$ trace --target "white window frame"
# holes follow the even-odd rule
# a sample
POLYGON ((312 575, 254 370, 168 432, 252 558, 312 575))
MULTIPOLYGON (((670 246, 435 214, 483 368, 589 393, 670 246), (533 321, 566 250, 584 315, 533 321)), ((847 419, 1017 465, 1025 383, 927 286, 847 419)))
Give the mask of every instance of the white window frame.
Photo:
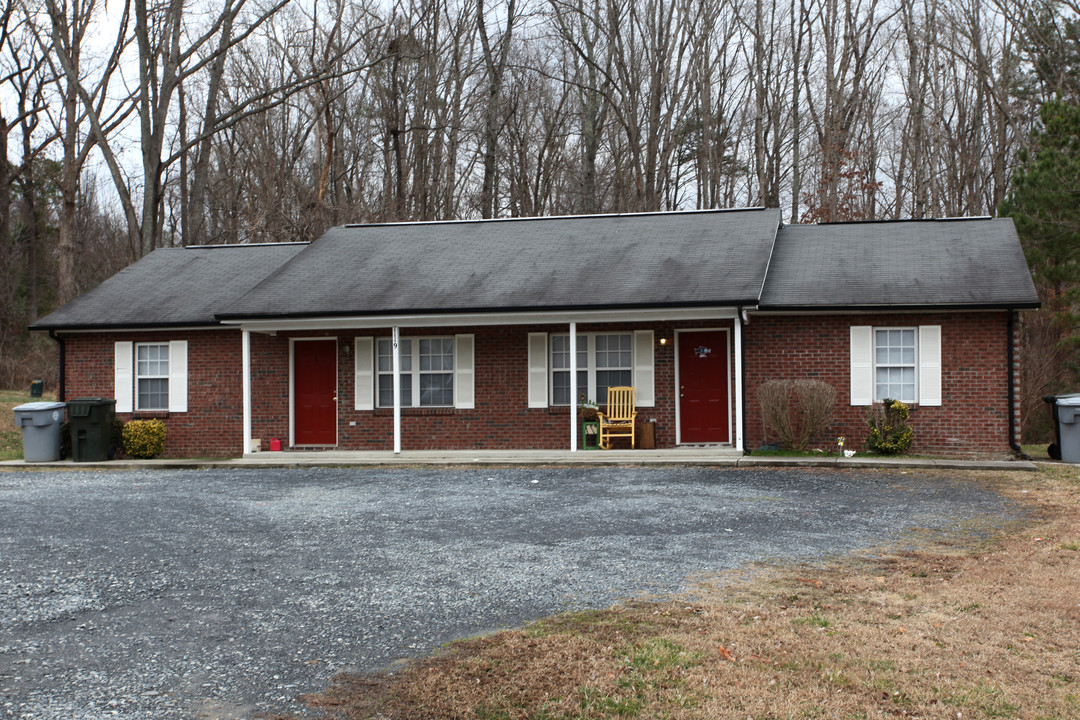
MULTIPOLYGON (((409 358, 409 370, 400 370, 401 377, 409 376, 412 403, 401 407, 419 408, 454 407, 458 381, 456 368, 459 363, 456 350, 455 336, 437 336, 410 336, 401 338, 402 346, 407 339, 410 347, 409 358), (420 405, 420 375, 446 375, 450 375, 452 387, 450 404, 420 405), (422 341, 433 341, 450 341, 451 345, 450 353, 451 369, 420 370, 420 346, 422 341)), ((374 351, 375 377, 374 389, 376 408, 393 408, 393 403, 385 405, 380 402, 379 379, 384 376, 393 376, 392 369, 387 371, 379 370, 378 360, 384 356, 379 351, 383 343, 391 343, 390 338, 380 337, 376 339, 374 351)))
MULTIPOLYGON (((188 411, 188 340, 168 340, 167 341, 149 342, 118 341, 114 343, 114 383, 113 387, 117 413, 152 412, 182 413, 188 411), (168 347, 168 406, 164 408, 135 408, 138 401, 137 346, 162 345, 168 347)), ((140 376, 157 378, 162 376, 140 376)))
POLYGON ((874 326, 872 332, 872 373, 874 402, 882 402, 886 397, 879 397, 878 388, 880 384, 878 380, 878 371, 884 369, 898 368, 911 370, 913 378, 911 398, 889 396, 889 399, 899 400, 907 404, 918 403, 920 396, 919 379, 919 359, 920 355, 919 338, 919 328, 914 326, 882 327, 874 326), (892 331, 911 332, 913 337, 913 360, 909 363, 879 363, 877 359, 879 346, 878 341, 879 333, 892 331))
MULTIPOLYGON (((944 335, 942 324, 925 325, 896 327, 888 326, 850 325, 850 404, 854 406, 868 406, 881 399, 875 400, 877 393, 877 359, 876 330, 915 330, 915 403, 922 406, 943 406, 943 379, 942 364, 944 335)), ((897 367, 890 363, 888 367, 897 367)))
MULTIPOLYGON (((636 345, 634 332, 601 331, 595 332, 577 333, 579 351, 581 355, 581 345, 583 338, 586 342, 586 361, 585 366, 579 364, 577 370, 587 374, 587 385, 583 389, 579 384, 578 391, 579 396, 584 394, 586 399, 603 405, 607 399, 596 397, 597 383, 595 374, 599 371, 624 371, 629 372, 631 380, 629 385, 633 385, 636 369, 636 345), (598 368, 596 362, 597 351, 595 339, 600 336, 622 336, 630 338, 630 362, 627 366, 614 368, 610 367, 598 368)), ((569 373, 569 368, 555 368, 555 338, 569 338, 569 333, 550 333, 547 352, 548 368, 548 403, 554 407, 568 407, 569 403, 556 402, 554 398, 555 382, 555 373, 569 373)))
POLYGON ((168 342, 147 342, 143 343, 136 343, 134 347, 134 389, 135 411, 139 412, 150 411, 168 411, 170 404, 169 400, 171 388, 169 381, 171 364, 170 351, 170 346, 168 342), (141 403, 140 383, 144 380, 164 380, 166 384, 166 402, 161 406, 144 407, 141 403), (166 372, 162 374, 142 374, 139 370, 139 353, 142 348, 159 348, 159 358, 155 362, 160 363, 162 359, 160 355, 164 355, 163 359, 166 364, 166 372))

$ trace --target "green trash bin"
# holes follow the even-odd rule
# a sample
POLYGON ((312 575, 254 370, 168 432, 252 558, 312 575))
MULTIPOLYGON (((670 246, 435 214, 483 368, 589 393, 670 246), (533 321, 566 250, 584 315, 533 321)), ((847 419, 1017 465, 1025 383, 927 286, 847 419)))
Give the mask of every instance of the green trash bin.
POLYGON ((74 462, 86 462, 103 461, 109 459, 112 437, 112 428, 115 415, 115 399, 99 398, 80 398, 67 401, 71 442, 72 458, 74 462))

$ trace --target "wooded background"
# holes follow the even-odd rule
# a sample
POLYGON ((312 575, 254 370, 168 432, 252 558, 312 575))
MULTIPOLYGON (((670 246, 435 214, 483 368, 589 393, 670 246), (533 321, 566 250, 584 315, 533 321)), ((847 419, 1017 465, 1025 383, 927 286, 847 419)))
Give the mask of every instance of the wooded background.
POLYGON ((1023 413, 1028 436, 1046 431, 1045 391, 1078 388, 1076 338, 1078 216, 1080 137, 1077 0, 391 0, 112 0, 7 0, 0 21, 0 161, 0 383, 19 388, 33 378, 55 379, 55 347, 25 325, 160 246, 312 240, 333 224, 667 210, 761 205, 781 207, 790 222, 1012 214, 1017 218, 1046 309, 1024 315, 1023 413), (1039 171, 1039 161, 1074 159, 1039 171), (1064 118, 1053 131, 1042 114, 1064 118))

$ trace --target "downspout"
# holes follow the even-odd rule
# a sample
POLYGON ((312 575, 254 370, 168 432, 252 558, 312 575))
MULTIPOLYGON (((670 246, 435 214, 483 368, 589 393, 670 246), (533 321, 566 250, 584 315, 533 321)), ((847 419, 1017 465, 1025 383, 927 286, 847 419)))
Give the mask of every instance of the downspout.
POLYGON ((58 375, 57 402, 65 402, 66 390, 66 376, 65 372, 66 364, 66 352, 65 341, 55 333, 55 329, 50 329, 48 334, 50 338, 57 342, 59 350, 59 371, 58 375))
POLYGON ((737 309, 737 321, 739 325, 741 342, 739 344, 739 365, 740 377, 738 399, 741 409, 740 417, 741 431, 741 445, 739 449, 746 453, 747 426, 746 381, 745 345, 746 341, 744 329, 749 320, 744 307, 740 305, 737 309))
POLYGON ((1015 389, 1016 385, 1014 349, 1015 345, 1015 312, 1011 307, 1008 311, 1008 349, 1007 356, 1008 378, 1008 408, 1009 430, 1009 445, 1019 458, 1026 458, 1016 436, 1016 404, 1015 389))

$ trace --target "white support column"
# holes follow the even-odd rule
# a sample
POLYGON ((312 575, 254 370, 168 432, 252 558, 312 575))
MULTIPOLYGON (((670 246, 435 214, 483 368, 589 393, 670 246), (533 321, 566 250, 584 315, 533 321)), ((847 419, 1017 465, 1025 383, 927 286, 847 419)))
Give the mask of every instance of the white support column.
POLYGON ((734 327, 734 359, 735 429, 734 435, 735 439, 734 450, 743 451, 743 415, 744 411, 743 402, 742 337, 743 321, 741 316, 735 318, 734 327))
POLYGON ((569 326, 570 380, 570 452, 576 452, 577 448, 577 401, 578 397, 577 378, 577 355, 576 322, 570 322, 569 326))
POLYGON ((250 330, 242 329, 242 407, 243 435, 243 454, 248 456, 252 451, 252 414, 251 391, 251 364, 250 341, 250 330))
POLYGON ((393 380, 394 430, 394 454, 400 454, 401 450, 401 404, 400 381, 400 344, 399 327, 395 326, 392 329, 393 380))

